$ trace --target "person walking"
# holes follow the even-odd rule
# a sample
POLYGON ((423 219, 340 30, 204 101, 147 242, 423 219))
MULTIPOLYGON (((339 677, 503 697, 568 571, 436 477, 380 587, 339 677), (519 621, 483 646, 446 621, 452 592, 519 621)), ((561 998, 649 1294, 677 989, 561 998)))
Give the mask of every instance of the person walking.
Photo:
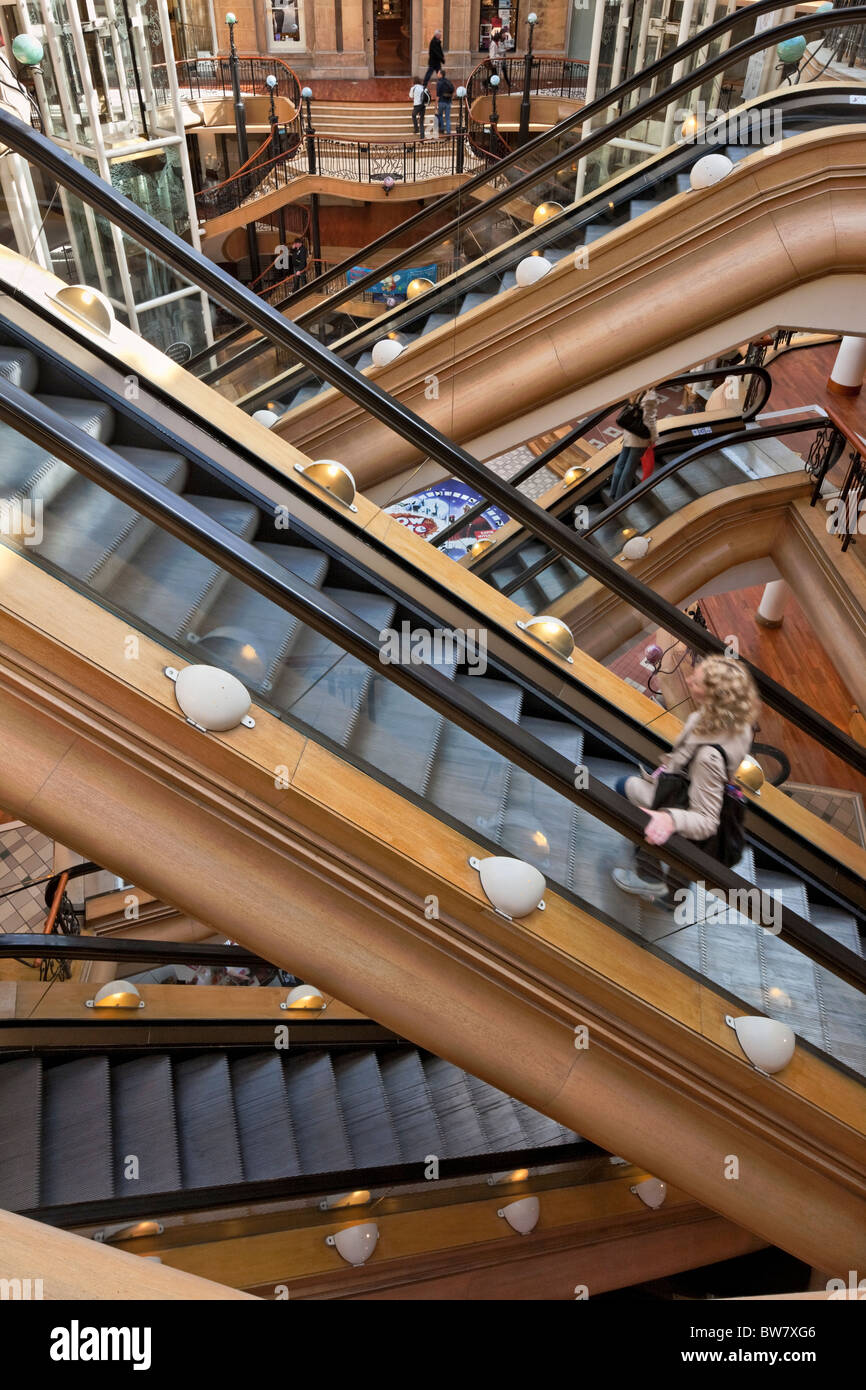
POLYGON ((422 141, 425 137, 424 132, 424 121, 426 107, 430 99, 426 84, 421 83, 420 79, 416 78, 410 90, 409 96, 412 103, 413 114, 412 116, 414 132, 422 141))
MULTIPOLYGON (((644 836, 649 845, 662 846, 676 832, 711 854, 720 857, 718 838, 726 792, 742 759, 749 754, 759 707, 758 693, 748 669, 735 658, 714 655, 701 660, 685 679, 697 708, 684 724, 681 734, 659 768, 650 774, 641 769, 641 775, 622 777, 615 788, 633 804, 646 810, 649 820, 644 836), (678 799, 686 804, 654 806, 664 775, 678 773, 688 786, 678 799)), ((688 886, 686 880, 672 873, 639 845, 631 867, 616 867, 612 872, 613 881, 622 891, 672 910, 678 905, 677 891, 688 886)))
POLYGON ((436 29, 431 39, 428 50, 428 67, 424 77, 422 85, 427 88, 433 73, 440 73, 444 67, 444 51, 442 45, 442 30, 436 29))
POLYGON ((301 239, 297 239, 293 245, 291 255, 291 262, 293 274, 293 282, 292 287, 293 293, 306 286, 308 258, 307 246, 301 239))
POLYGON ((443 66, 438 80, 436 89, 437 95, 437 119, 440 138, 451 134, 451 105, 455 90, 453 85, 447 77, 443 66))
POLYGON ((617 421, 623 429, 620 453, 615 464, 609 489, 611 500, 617 502, 635 485, 635 479, 644 453, 657 437, 657 420, 660 397, 651 389, 630 398, 617 421))
POLYGON ((493 52, 489 55, 493 58, 495 70, 500 77, 500 82, 506 85, 509 96, 512 92, 507 60, 510 50, 510 36, 507 30, 503 28, 491 37, 491 48, 493 52))

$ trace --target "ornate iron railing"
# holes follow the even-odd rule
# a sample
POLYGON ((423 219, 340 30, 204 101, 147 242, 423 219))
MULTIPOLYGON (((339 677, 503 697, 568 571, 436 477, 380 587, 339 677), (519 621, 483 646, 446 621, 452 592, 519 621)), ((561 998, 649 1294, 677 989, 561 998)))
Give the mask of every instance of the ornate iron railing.
MULTIPOLYGON (((228 56, 217 55, 203 58, 184 58, 176 61, 176 71, 182 99, 196 100, 232 97, 233 92, 230 60, 228 56)), ((269 96, 270 90, 265 79, 270 76, 276 77, 275 95, 290 100, 297 109, 300 103, 301 84, 293 70, 281 58, 250 55, 238 57, 240 91, 246 95, 269 96)))

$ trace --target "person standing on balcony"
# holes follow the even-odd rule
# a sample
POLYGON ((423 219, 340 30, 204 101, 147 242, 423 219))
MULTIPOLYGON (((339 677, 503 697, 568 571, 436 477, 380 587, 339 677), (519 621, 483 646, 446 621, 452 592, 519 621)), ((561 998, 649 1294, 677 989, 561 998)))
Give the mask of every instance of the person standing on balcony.
POLYGON ((500 81, 506 84, 509 96, 511 92, 511 83, 506 60, 509 52, 509 36, 507 30, 502 29, 496 32, 491 36, 489 56, 493 69, 500 77, 500 81))
POLYGON ((440 138, 451 134, 451 105, 455 89, 453 85, 447 77, 443 66, 437 84, 437 115, 439 134, 440 138))
POLYGON ((442 31, 437 28, 431 39, 428 51, 428 67, 424 77, 422 85, 427 88, 433 73, 441 73, 444 67, 444 51, 442 45, 442 31))
POLYGON ((291 263, 293 274, 292 291, 295 292, 306 286, 308 258, 307 248, 303 240, 297 239, 293 245, 291 255, 291 263))
POLYGON ((430 98, 426 85, 416 78, 410 90, 409 96, 413 107, 413 130, 422 141, 424 137, 424 120, 426 107, 430 98))

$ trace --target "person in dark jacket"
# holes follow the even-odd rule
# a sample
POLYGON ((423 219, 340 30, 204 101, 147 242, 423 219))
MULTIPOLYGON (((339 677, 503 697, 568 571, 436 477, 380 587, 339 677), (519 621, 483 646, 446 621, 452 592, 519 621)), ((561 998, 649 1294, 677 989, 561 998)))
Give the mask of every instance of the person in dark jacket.
POLYGON ((428 67, 424 77, 422 85, 426 88, 430 82, 431 76, 435 73, 441 73, 444 66, 444 51, 442 45, 442 30, 436 30, 430 42, 428 52, 428 67))
POLYGON ((453 85, 447 77, 443 66, 437 84, 437 118, 440 137, 451 135, 451 104, 455 89, 453 85))
POLYGON ((293 282, 292 286, 293 292, 298 290, 306 285, 308 257, 307 249, 305 243, 299 239, 293 245, 291 253, 291 262, 293 274, 293 282))

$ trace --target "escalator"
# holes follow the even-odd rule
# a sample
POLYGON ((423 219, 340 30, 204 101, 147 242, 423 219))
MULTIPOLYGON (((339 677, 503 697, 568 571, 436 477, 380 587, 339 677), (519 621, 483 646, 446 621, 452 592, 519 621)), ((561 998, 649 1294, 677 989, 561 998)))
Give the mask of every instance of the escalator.
POLYGON ((393 1176, 420 1175, 429 1156, 458 1161, 470 1156, 497 1155, 496 1167, 518 1167, 530 1152, 536 1162, 556 1162, 578 1151, 579 1136, 444 1061, 413 1048, 334 1050, 300 1048, 282 1056, 273 1049, 169 1054, 156 1049, 129 1061, 107 1052, 64 1060, 50 1054, 0 1061, 0 1111, 4 1136, 0 1150, 0 1207, 69 1224, 100 1219, 100 1209, 120 1198, 128 1204, 158 1195, 162 1212, 182 1193, 202 1198, 204 1189, 219 1189, 220 1201, 242 1201, 251 1184, 302 1177, 364 1188, 372 1170, 389 1169, 393 1176), (129 1155, 137 1157, 136 1175, 130 1173, 129 1155))
MULTIPOLYGON (((680 94, 680 106, 698 111, 718 108, 724 78, 711 77, 692 88, 675 81, 747 39, 756 18, 766 15, 772 21, 783 7, 772 0, 760 0, 745 13, 726 16, 542 136, 537 137, 452 193, 441 197, 401 225, 399 236, 390 232, 371 243, 363 252, 331 270, 306 290, 274 302, 307 327, 316 326, 324 341, 330 342, 351 298, 377 289, 383 276, 433 260, 449 275, 450 269, 489 252, 526 227, 537 205, 545 202, 570 207, 577 189, 598 191, 610 176, 611 148, 597 139, 588 146, 594 157, 585 168, 575 161, 577 135, 586 135, 593 118, 597 127, 625 140, 623 149, 614 154, 614 167, 643 162, 641 151, 648 151, 646 123, 636 122, 634 131, 616 120, 646 94, 672 87, 680 94), (357 260, 374 258, 377 269, 357 278, 357 260), (305 309, 306 298, 324 295, 326 301, 305 309), (412 251, 394 250, 394 241, 405 247, 407 237, 412 251), (626 149, 630 136, 635 150, 626 149)), ((245 334, 236 329, 221 340, 216 354, 200 353, 192 362, 211 382, 221 379, 229 366, 236 368, 258 356, 268 343, 250 344, 239 355, 231 351, 245 334)), ((810 46, 819 48, 825 39, 830 55, 844 38, 844 30, 823 31, 819 22, 808 27, 810 46)), ((673 135, 674 104, 660 108, 665 134, 673 135)), ((267 378, 266 356, 252 380, 267 378)), ((741 75, 735 56, 729 60, 735 80, 741 75)))
MULTIPOLYGON (((573 804, 512 759, 484 745, 465 727, 421 704, 400 684, 407 671, 381 671, 263 598, 84 478, 58 460, 57 449, 18 448, 6 432, 4 488, 24 499, 40 488, 46 500, 41 542, 19 548, 26 561, 94 599, 128 624, 162 639, 173 651, 208 657, 244 675, 274 712, 384 788, 399 788, 412 805, 487 844, 541 865, 554 893, 614 928, 625 916, 608 871, 628 848, 629 810, 602 792, 629 764, 598 730, 566 716, 501 670, 472 675, 470 662, 441 663, 439 674, 452 689, 453 710, 465 719, 483 705, 502 746, 507 730, 546 757, 557 767, 587 766, 591 780, 585 804, 573 804)), ((836 970, 855 980, 862 969, 855 903, 843 904, 836 889, 786 862, 756 835, 735 879, 781 895, 786 929, 774 938, 734 909, 709 922, 703 900, 695 897, 691 925, 676 931, 650 905, 628 903, 625 933, 669 966, 720 986, 740 1007, 784 1016, 804 1042, 850 1081, 864 1065, 864 1043, 858 1020, 859 994, 836 970), (791 945, 791 932, 806 942, 815 960, 791 945)), ((10 342, 16 335, 7 329, 3 365, 8 400, 26 392, 45 431, 57 420, 84 424, 85 458, 107 461, 111 454, 139 471, 145 491, 158 498, 160 478, 166 478, 165 499, 193 501, 204 533, 273 574, 278 565, 295 578, 294 589, 323 614, 356 634, 423 620, 377 586, 374 575, 350 575, 344 560, 324 556, 310 543, 279 546, 263 538, 264 516, 238 498, 208 496, 201 471, 185 477, 182 454, 152 449, 101 402, 66 394, 55 364, 46 370, 35 349, 10 342)), ((169 827, 179 853, 173 900, 190 905, 204 888, 182 851, 188 831, 182 816, 169 827)), ((328 972, 320 958, 307 969, 311 941, 290 948, 307 977, 328 972)), ((139 823, 143 808, 133 778, 125 789, 114 784, 113 799, 129 797, 139 823)), ((91 835, 83 797, 77 807, 81 836, 91 835)), ((15 808, 14 774, 6 772, 5 803, 15 808)), ((232 934, 255 933, 241 913, 232 934)), ((283 919, 267 882, 260 889, 283 919)), ((172 866, 162 864, 152 872, 172 877, 172 866)), ((223 867, 211 866, 217 892, 223 867)), ((103 816, 98 834, 113 838, 103 816)), ((52 815, 43 791, 40 815, 52 815)), ((118 843, 104 860, 114 864, 118 843)), ((213 921, 212 902, 202 915, 213 921)))
MULTIPOLYGON (((697 894, 691 920, 675 932, 648 905, 618 900, 608 870, 642 835, 642 816, 608 787, 632 756, 663 748, 669 727, 656 712, 631 724, 607 689, 594 703, 564 662, 527 658, 527 645, 478 609, 496 654, 483 671, 467 651, 382 664, 381 631, 440 631, 444 584, 438 575, 420 603, 376 571, 374 536, 362 562, 354 516, 343 508, 343 541, 335 539, 334 507, 321 507, 326 542, 305 522, 282 529, 262 478, 253 486, 248 460, 231 475, 178 433, 166 411, 154 419, 105 383, 106 367, 89 380, 57 356, 58 318, 33 298, 28 311, 48 319, 50 345, 15 321, 27 294, 7 305, 0 407, 6 426, 3 487, 19 500, 43 500, 41 536, 4 536, 3 666, 0 693, 9 755, 2 773, 2 804, 275 960, 286 962, 425 1047, 560 1121, 587 1114, 585 1131, 616 1152, 639 1144, 653 1166, 686 1178, 704 1201, 823 1260, 855 1252, 860 1037, 857 1009, 864 974, 856 924, 865 904, 857 876, 799 822, 787 827, 773 798, 750 803, 750 847, 738 874, 730 874, 683 841, 665 847, 666 860, 711 888, 749 891, 753 879, 782 896, 781 933, 771 941, 746 913, 730 906, 711 927, 697 894), (179 718, 164 668, 204 656, 241 674, 256 695, 255 728, 208 735, 179 718), (787 1083, 756 1081, 723 1029, 724 1010, 759 1008, 795 1021, 802 1041, 787 1083), (466 857, 481 846, 542 865, 550 890, 529 924, 493 914, 466 857), (713 1145, 742 1141, 761 1175, 758 1185, 733 1191, 712 1166, 713 1145), (628 1104, 611 1113, 611 1084, 657 1103, 656 1125, 636 1136, 628 1104), (821 1226, 791 1233, 787 1203, 792 1190, 810 1194, 821 1226), (579 1058, 573 1028, 588 1014, 601 1044, 579 1058), (685 1132, 699 1095, 707 1124, 685 1132), (292 912, 285 911, 286 873, 292 863, 292 912), (590 770, 586 786, 575 786, 575 764, 590 770), (737 1111, 734 1097, 745 1085, 751 1100, 737 1111), (791 1126, 804 1159, 790 1156, 791 1126)), ((860 765, 850 742, 788 698, 786 706, 860 765)), ((247 302, 186 251, 181 260, 234 304, 247 302)), ((107 192, 102 196, 154 245, 176 248, 107 192)), ((389 405, 342 366, 333 373, 388 418, 389 405)), ((536 517, 516 493, 509 504, 518 521, 536 517)), ((464 456, 436 440, 438 453, 465 468, 464 456)), ((539 534, 559 537, 557 523, 540 515, 539 534)), ((787 696, 762 680, 768 699, 787 696)))

